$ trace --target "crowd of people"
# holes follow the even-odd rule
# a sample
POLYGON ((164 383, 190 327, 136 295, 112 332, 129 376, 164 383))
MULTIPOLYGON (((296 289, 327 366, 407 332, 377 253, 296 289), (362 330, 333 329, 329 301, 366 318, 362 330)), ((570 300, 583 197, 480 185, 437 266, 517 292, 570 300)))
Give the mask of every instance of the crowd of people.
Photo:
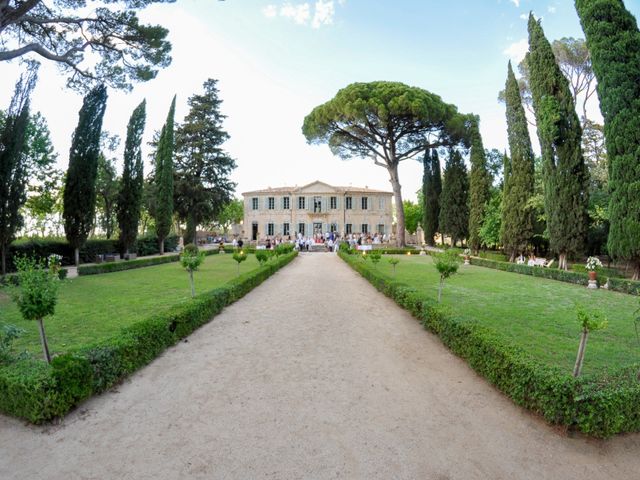
MULTIPOLYGON (((262 244, 268 249, 274 249, 282 243, 293 243, 297 251, 306 252, 310 251, 314 245, 323 245, 328 252, 337 252, 339 247, 340 243, 346 242, 352 248, 356 248, 362 245, 370 245, 385 244, 392 240, 388 234, 348 234, 342 238, 337 232, 328 232, 325 234, 316 234, 312 236, 305 236, 301 233, 297 233, 294 237, 288 236, 284 238, 281 236, 268 237, 262 244)), ((242 240, 234 238, 232 242, 233 247, 242 247, 242 240)))

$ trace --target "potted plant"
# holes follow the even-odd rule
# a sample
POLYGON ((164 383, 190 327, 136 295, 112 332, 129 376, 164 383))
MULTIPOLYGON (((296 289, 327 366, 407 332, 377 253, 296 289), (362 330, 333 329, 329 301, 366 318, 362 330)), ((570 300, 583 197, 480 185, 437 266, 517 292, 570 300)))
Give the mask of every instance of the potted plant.
POLYGON ((589 281, 588 288, 598 288, 596 280, 597 276, 596 268, 602 268, 602 263, 598 257, 589 256, 587 260, 586 265, 585 265, 588 272, 589 277, 589 281))
POLYGON ((464 259, 464 265, 469 265, 470 263, 470 256, 471 252, 469 248, 466 248, 463 253, 464 259))

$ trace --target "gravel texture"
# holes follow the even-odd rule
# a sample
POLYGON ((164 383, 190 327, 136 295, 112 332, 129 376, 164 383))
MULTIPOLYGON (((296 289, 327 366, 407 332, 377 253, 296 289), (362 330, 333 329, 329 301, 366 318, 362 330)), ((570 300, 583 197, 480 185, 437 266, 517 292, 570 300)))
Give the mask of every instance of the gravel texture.
POLYGON ((565 434, 515 405, 476 374, 399 307, 379 293, 332 254, 302 254, 294 262, 189 337, 111 391, 87 401, 58 424, 37 427, 0 415, 0 479, 288 479, 565 479, 640 479, 640 435, 627 435, 604 442, 565 434))

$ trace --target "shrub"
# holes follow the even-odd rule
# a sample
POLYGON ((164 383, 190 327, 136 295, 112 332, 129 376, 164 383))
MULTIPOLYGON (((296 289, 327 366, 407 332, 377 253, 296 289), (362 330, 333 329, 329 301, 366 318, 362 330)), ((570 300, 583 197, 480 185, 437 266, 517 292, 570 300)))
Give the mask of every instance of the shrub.
POLYGON ((195 289, 193 273, 198 270, 199 266, 203 263, 205 255, 199 252, 197 246, 193 244, 186 245, 183 253, 180 257, 181 266, 186 269, 189 274, 192 298, 195 297, 195 289))
POLYGON ((10 363, 15 360, 16 356, 13 350, 13 342, 23 334, 26 332, 22 329, 12 324, 5 324, 0 327, 0 365, 10 363))
POLYGON ((442 253, 434 254, 433 257, 434 264, 440 275, 440 280, 438 292, 438 302, 440 302, 445 279, 453 275, 458 271, 460 259, 458 254, 454 249, 450 249, 442 253))
POLYGON ((257 250, 255 254, 255 256, 261 266, 265 264, 269 259, 270 256, 267 250, 257 250))
POLYGON ((179 261, 179 255, 175 254, 169 255, 165 254, 164 256, 149 258, 142 258, 133 260, 105 263, 92 265, 80 266, 78 268, 78 275, 90 275, 108 273, 146 267, 179 261))

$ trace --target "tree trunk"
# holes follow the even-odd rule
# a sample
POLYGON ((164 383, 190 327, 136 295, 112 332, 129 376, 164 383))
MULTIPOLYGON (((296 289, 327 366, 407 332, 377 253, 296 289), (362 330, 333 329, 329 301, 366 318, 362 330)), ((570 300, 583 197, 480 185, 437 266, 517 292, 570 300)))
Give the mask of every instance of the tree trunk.
POLYGON ((193 270, 189 270, 190 283, 191 287, 191 295, 193 299, 195 296, 195 288, 194 283, 193 270))
POLYGON ((77 246, 74 250, 74 260, 76 267, 79 267, 80 260, 79 253, 79 249, 77 246))
POLYGON ((567 270, 567 253, 565 252, 561 252, 559 255, 559 261, 558 268, 563 270, 567 270))
POLYGON ((515 251, 511 251, 509 258, 509 262, 512 263, 515 261, 516 253, 515 251))
POLYGON ((164 238, 158 238, 159 244, 159 254, 162 255, 164 254, 164 238))
POLYGON ((39 318, 38 320, 40 336, 43 352, 44 358, 47 363, 51 363, 51 358, 46 337, 44 326, 42 318, 39 318))
POLYGON ((189 214, 187 217, 186 224, 185 239, 185 243, 192 243, 197 246, 197 227, 195 219, 193 215, 189 214))
POLYGON ((402 200, 401 190, 401 186, 399 182, 398 171, 398 167, 396 163, 395 166, 388 167, 388 171, 390 176, 390 182, 392 186, 396 208, 397 231, 396 238, 396 246, 400 248, 405 246, 405 218, 402 200))
POLYGON ((640 259, 635 259, 632 261, 633 265, 633 275, 632 279, 635 280, 639 280, 640 278, 640 259))
POLYGON ((585 328, 582 333, 581 339, 574 369, 573 374, 574 377, 578 377, 580 375, 582 368, 587 341, 589 331, 585 328))
POLYGON ((3 242, 0 248, 1 262, 1 269, 2 275, 6 275, 6 250, 7 245, 3 242))

